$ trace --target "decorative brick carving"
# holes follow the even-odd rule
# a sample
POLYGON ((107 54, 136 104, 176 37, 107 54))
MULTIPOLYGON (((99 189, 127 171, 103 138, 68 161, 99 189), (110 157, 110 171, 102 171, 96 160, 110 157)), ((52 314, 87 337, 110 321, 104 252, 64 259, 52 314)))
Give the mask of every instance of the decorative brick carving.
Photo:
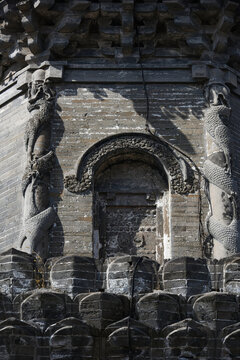
POLYGON ((0 0, 0 75, 3 79, 0 88, 0 107, 2 126, 1 177, 0 181, 2 249, 9 249, 17 241, 18 250, 11 250, 0 255, 0 359, 7 360, 101 360, 219 360, 240 359, 239 276, 239 165, 236 160, 239 154, 238 110, 239 106, 240 34, 239 0, 69 0, 0 0), (210 211, 207 221, 209 251, 223 249, 217 260, 195 259, 201 252, 203 235, 201 219, 206 210, 206 199, 201 198, 200 175, 195 178, 195 169, 203 165, 210 211), (22 181, 24 204, 22 215, 18 169, 22 167, 21 147, 17 139, 22 130, 21 118, 25 116, 27 99, 29 115, 25 130, 26 165, 22 181), (71 161, 78 151, 85 152, 72 173, 66 174, 64 192, 62 173, 71 166, 71 161), (48 255, 49 232, 55 221, 55 206, 60 209, 48 255), (200 117, 204 100, 202 92, 204 88, 208 107, 204 112, 205 132, 200 117), (50 175, 55 159, 53 145, 58 144, 59 161, 50 175), (58 102, 55 113, 55 92, 50 80, 57 82, 58 102), (19 218, 23 217, 23 227, 18 241, 19 218), (41 274, 37 273, 37 261, 41 258, 41 274), (62 257, 45 260, 50 255, 55 256, 64 253, 62 257), (143 255, 159 259, 159 264, 143 255), (186 150, 195 162, 183 154, 186 150), (28 94, 24 93, 31 78, 28 94), (180 254, 192 256, 176 258, 180 254), (5 228, 9 219, 9 229, 5 228))
POLYGON ((210 79, 206 89, 206 96, 209 106, 205 111, 205 127, 208 133, 215 144, 216 149, 212 150, 204 164, 203 171, 207 180, 206 191, 210 206, 210 210, 207 219, 207 225, 210 236, 219 243, 215 243, 214 253, 217 254, 219 245, 223 247, 222 251, 220 250, 218 257, 221 257, 234 254, 240 251, 240 246, 239 240, 240 224, 237 203, 237 184, 232 175, 231 160, 231 134, 228 126, 229 124, 231 111, 229 99, 230 91, 222 79, 223 75, 221 71, 215 71, 210 79))
POLYGON ((85 57, 105 57, 118 59, 130 55, 134 58, 138 58, 140 53, 137 46, 141 47, 141 56, 159 58, 162 54, 171 56, 180 57, 186 56, 197 59, 218 60, 239 69, 239 51, 231 45, 239 38, 239 33, 236 27, 238 23, 237 12, 239 5, 237 1, 227 1, 221 5, 216 1, 202 1, 198 3, 185 3, 181 1, 165 1, 159 4, 154 1, 144 1, 140 3, 128 2, 106 2, 102 0, 98 2, 84 1, 63 2, 60 7, 56 0, 18 1, 5 0, 1 6, 3 16, 0 35, 2 60, 0 64, 5 68, 17 63, 23 66, 30 60, 54 60, 66 57, 85 57), (207 23, 207 31, 204 30, 207 23), (46 26, 48 30, 46 37, 46 26))
POLYGON ((31 116, 26 125, 25 132, 25 143, 27 154, 27 165, 23 176, 22 185, 24 200, 24 220, 23 227, 19 239, 18 247, 22 250, 31 254, 35 253, 44 258, 46 257, 48 248, 48 231, 55 219, 55 213, 52 207, 49 207, 48 191, 49 173, 53 164, 54 154, 50 147, 51 130, 50 125, 53 114, 54 106, 54 92, 49 83, 45 81, 45 74, 44 70, 37 70, 33 75, 33 81, 29 84, 28 97, 28 109, 32 116, 31 116))
POLYGON ((137 152, 140 153, 146 153, 150 155, 163 166, 167 173, 171 184, 171 189, 173 193, 185 194, 195 192, 198 187, 198 181, 195 179, 190 167, 184 160, 176 156, 167 144, 160 140, 157 141, 147 134, 134 133, 122 134, 104 139, 96 144, 85 153, 79 162, 76 175, 67 175, 64 180, 65 186, 70 192, 79 193, 92 189, 94 173, 99 166, 101 164, 109 158, 118 154, 131 153, 137 152))
MULTIPOLYGON (((27 155, 29 161, 35 160, 35 167, 40 159, 43 161, 43 159, 35 158, 34 150, 34 146, 39 135, 42 129, 49 126, 51 119, 53 115, 54 105, 54 92, 50 84, 45 81, 45 70, 36 70, 33 75, 33 82, 30 82, 28 90, 28 110, 32 115, 28 121, 26 125, 25 132, 25 144, 27 155)), ((38 166, 35 170, 39 170, 38 166)))

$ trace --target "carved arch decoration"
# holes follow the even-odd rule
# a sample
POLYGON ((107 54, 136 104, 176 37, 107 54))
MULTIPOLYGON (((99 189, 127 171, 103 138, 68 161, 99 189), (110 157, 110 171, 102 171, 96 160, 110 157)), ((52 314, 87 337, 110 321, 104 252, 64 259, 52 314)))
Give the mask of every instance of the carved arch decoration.
POLYGON ((121 154, 137 153, 150 155, 153 160, 161 167, 163 167, 169 179, 172 193, 184 194, 196 192, 198 188, 198 180, 195 178, 194 173, 189 164, 183 158, 178 156, 170 147, 168 144, 161 140, 157 139, 150 135, 139 133, 123 133, 108 137, 98 142, 85 152, 76 165, 75 170, 75 174, 66 175, 64 180, 65 188, 72 193, 84 193, 92 190, 94 176, 99 167, 109 159, 118 155, 121 154))

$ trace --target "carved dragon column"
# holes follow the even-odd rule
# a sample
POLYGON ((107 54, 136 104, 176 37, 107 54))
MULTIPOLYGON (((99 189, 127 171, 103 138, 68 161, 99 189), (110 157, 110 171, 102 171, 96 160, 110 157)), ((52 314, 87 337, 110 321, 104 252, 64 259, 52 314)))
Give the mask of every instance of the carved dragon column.
POLYGON ((55 211, 49 204, 49 180, 50 172, 54 159, 54 153, 51 149, 50 140, 51 142, 51 120, 53 115, 54 107, 55 95, 50 83, 45 80, 45 70, 36 70, 33 74, 32 82, 29 84, 28 95, 28 109, 30 113, 30 118, 26 124, 25 133, 25 144, 27 156, 27 163, 22 181, 22 188, 24 199, 23 228, 20 235, 18 247, 21 250, 31 254, 36 253, 43 258, 47 257, 48 245, 48 232, 55 219, 55 211))
POLYGON ((216 76, 217 71, 215 75, 211 77, 206 89, 206 98, 208 102, 208 107, 205 111, 205 126, 207 133, 207 156, 203 169, 206 180, 206 192, 210 206, 210 210, 207 219, 207 227, 210 235, 208 239, 212 239, 213 252, 212 254, 214 258, 220 258, 234 254, 240 251, 240 227, 239 212, 237 206, 237 184, 232 173, 232 169, 231 156, 232 152, 231 145, 231 134, 229 126, 231 112, 230 101, 230 90, 222 79, 222 76, 216 76))

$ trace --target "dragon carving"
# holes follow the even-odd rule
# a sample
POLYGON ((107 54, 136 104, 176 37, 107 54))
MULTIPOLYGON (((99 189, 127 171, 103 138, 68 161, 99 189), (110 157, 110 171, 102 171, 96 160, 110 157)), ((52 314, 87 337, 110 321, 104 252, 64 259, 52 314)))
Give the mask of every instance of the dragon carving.
POLYGON ((232 155, 231 142, 231 133, 229 127, 231 109, 229 99, 230 92, 227 86, 222 82, 213 81, 209 83, 206 92, 206 96, 209 106, 205 111, 205 126, 207 133, 209 148, 208 156, 204 164, 203 170, 206 180, 206 192, 210 206, 210 210, 207 219, 207 226, 210 236, 213 240, 213 249, 214 257, 219 258, 230 255, 240 251, 239 235, 240 231, 240 222, 238 218, 238 212, 236 199, 237 195, 237 185, 233 178, 232 174, 231 153, 232 155))
POLYGON ((33 81, 29 84, 28 97, 28 109, 31 115, 26 125, 25 132, 25 139, 24 139, 27 155, 27 163, 22 180, 22 190, 24 198, 24 221, 19 240, 19 248, 23 251, 30 253, 37 252, 42 258, 46 257, 48 244, 48 233, 49 229, 53 224, 56 215, 54 209, 49 204, 48 188, 49 186, 49 174, 52 167, 55 155, 50 147, 51 123, 54 107, 54 92, 49 84, 44 80, 45 74, 44 70, 37 70, 33 75, 33 81))

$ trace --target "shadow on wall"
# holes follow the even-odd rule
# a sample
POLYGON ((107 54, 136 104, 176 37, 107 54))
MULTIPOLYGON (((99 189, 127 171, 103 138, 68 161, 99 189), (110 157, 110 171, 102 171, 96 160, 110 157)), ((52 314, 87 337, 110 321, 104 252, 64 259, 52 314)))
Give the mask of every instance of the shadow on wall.
MULTIPOLYGON (((199 126, 199 119, 203 117, 202 110, 205 106, 205 101, 202 86, 196 86, 189 84, 163 84, 159 85, 151 85, 147 86, 149 102, 149 114, 148 119, 151 130, 160 134, 163 140, 166 140, 179 148, 190 156, 196 154, 195 149, 201 146, 200 140, 202 135, 194 134, 194 130, 199 126), (195 146, 193 146, 189 139, 194 137, 195 146)), ((101 117, 102 105, 104 101, 111 101, 111 93, 116 94, 117 98, 113 97, 117 105, 117 109, 112 108, 112 104, 108 104, 104 107, 104 111, 114 112, 115 122, 112 129, 108 129, 105 135, 100 135, 99 140, 117 133, 130 132, 141 132, 146 133, 144 122, 137 118, 133 120, 134 113, 139 117, 146 120, 147 116, 147 104, 146 95, 142 84, 114 85, 106 85, 102 88, 97 85, 82 85, 76 84, 69 89, 61 88, 58 94, 58 98, 63 96, 68 97, 80 97, 78 89, 85 88, 84 96, 86 96, 86 91, 93 95, 94 99, 99 100, 100 104, 99 111, 96 112, 96 104, 90 109, 88 104, 88 113, 83 115, 83 108, 79 117, 84 116, 87 122, 89 114, 93 118, 95 113, 97 118, 101 117), (129 114, 129 103, 133 105, 129 114)), ((61 167, 57 160, 54 172, 56 178, 52 180, 52 188, 51 192, 52 204, 57 210, 60 201, 62 201, 61 195, 64 189, 63 181, 64 177, 61 167)), ((50 256, 62 256, 64 245, 64 233, 59 217, 58 222, 52 230, 51 235, 54 240, 50 242, 50 256)), ((56 149, 62 138, 65 129, 61 115, 61 108, 58 104, 53 126, 53 147, 56 149)), ((94 140, 97 137, 92 131, 94 140)), ((88 133, 86 137, 92 137, 88 133)), ((83 98, 82 102, 84 106, 83 98)))
MULTIPOLYGON (((61 195, 64 189, 63 181, 64 175, 57 156, 56 157, 54 171, 51 172, 50 185, 50 205, 53 206, 56 212, 57 213, 58 207, 59 202, 62 201, 61 195)), ((58 213, 56 219, 56 220, 50 232, 49 249, 49 256, 60 256, 63 254, 64 244, 64 236, 63 229, 58 213)), ((52 125, 52 133, 51 146, 55 152, 63 136, 65 129, 64 124, 59 113, 61 109, 56 103, 54 118, 52 125)))
MULTIPOLYGON (((115 88, 111 85, 107 85, 102 89, 92 86, 86 87, 93 95, 95 99, 102 101, 109 99, 109 91, 118 93, 125 99, 130 100, 136 113, 147 120, 147 96, 149 100, 149 111, 148 122, 153 131, 157 131, 164 139, 177 146, 183 151, 190 155, 194 155, 196 152, 189 139, 184 132, 187 129, 189 137, 193 134, 194 126, 198 127, 199 119, 203 118, 203 113, 202 109, 206 106, 203 94, 203 89, 201 85, 196 86, 187 84, 171 84, 151 85, 147 86, 147 95, 144 91, 143 85, 120 85, 115 88)), ((121 112, 118 114, 121 116, 121 112)))

